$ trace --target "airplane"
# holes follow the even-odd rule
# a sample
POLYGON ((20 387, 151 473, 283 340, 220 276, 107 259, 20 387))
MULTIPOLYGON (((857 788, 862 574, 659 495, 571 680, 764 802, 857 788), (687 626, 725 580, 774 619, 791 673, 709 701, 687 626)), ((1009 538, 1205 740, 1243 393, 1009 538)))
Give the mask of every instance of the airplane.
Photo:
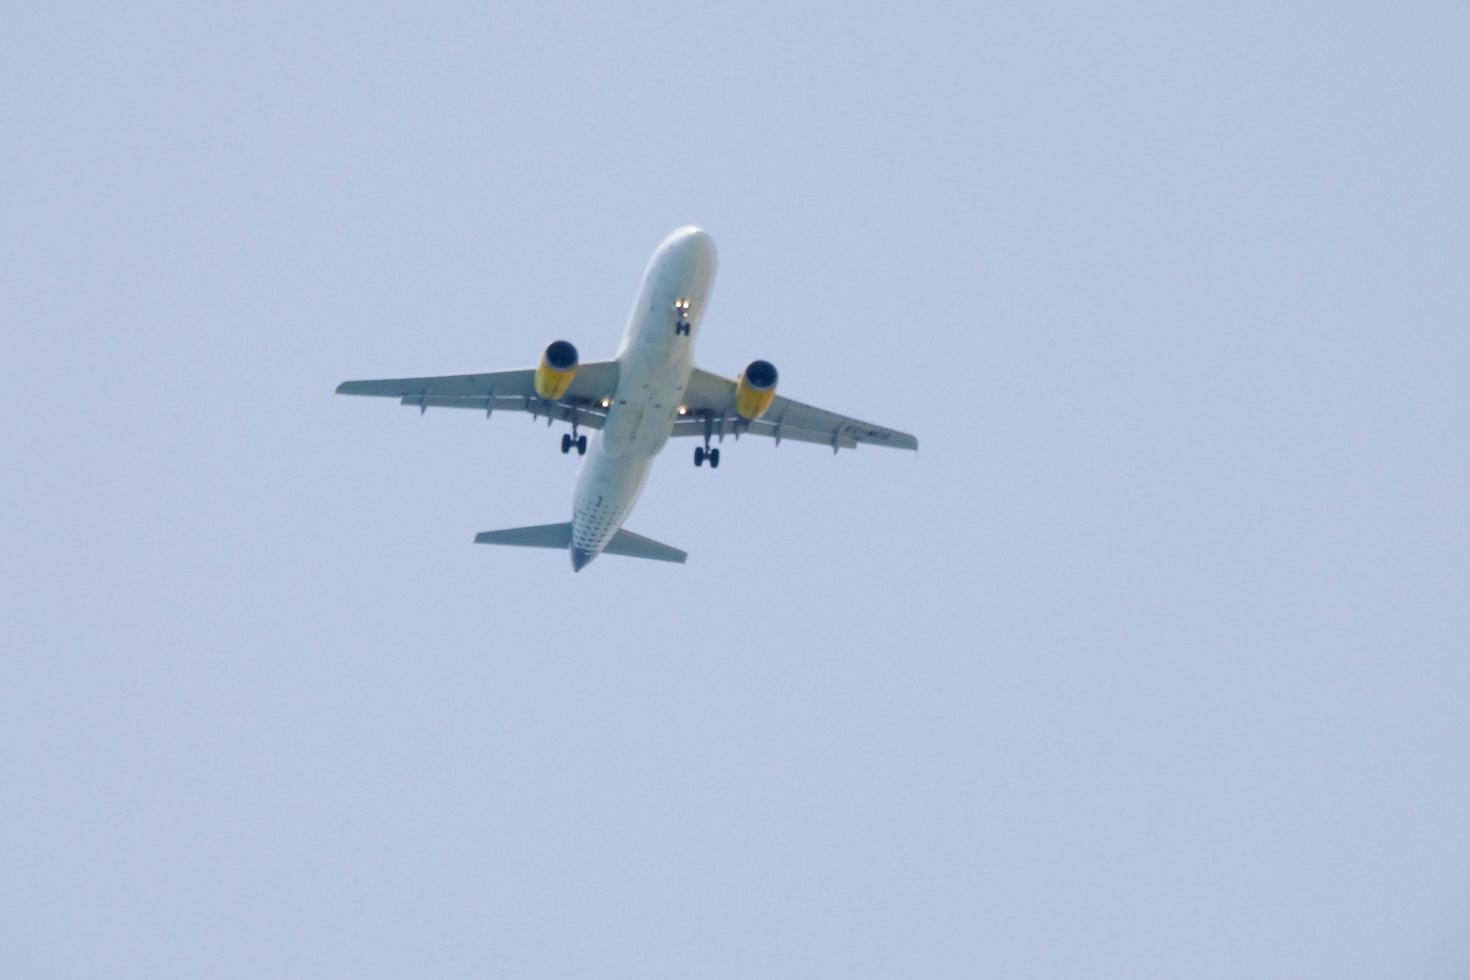
POLYGON ((772 362, 756 359, 734 380, 698 369, 693 363, 693 349, 713 285, 718 257, 710 234, 691 225, 674 231, 659 245, 648 264, 616 358, 581 364, 575 346, 563 339, 547 346, 537 368, 452 376, 346 381, 336 388, 338 394, 389 397, 420 410, 449 406, 493 413, 504 409, 571 424, 571 432, 561 435, 560 452, 585 456, 576 482, 571 522, 481 532, 475 543, 569 550, 574 573, 603 553, 678 563, 686 562, 687 553, 622 528, 646 482, 653 461, 672 436, 700 439, 693 453, 694 466, 719 467, 722 453, 711 439, 740 434, 827 445, 835 452, 862 444, 917 450, 916 437, 777 396, 778 373, 772 362), (590 446, 584 428, 597 432, 590 446))

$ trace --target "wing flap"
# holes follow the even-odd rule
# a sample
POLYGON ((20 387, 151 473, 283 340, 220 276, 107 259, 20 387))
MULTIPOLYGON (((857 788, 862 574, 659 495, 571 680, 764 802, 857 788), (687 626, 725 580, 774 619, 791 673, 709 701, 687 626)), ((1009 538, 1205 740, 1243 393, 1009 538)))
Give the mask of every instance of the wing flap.
MULTIPOLYGON (((775 438, 778 442, 788 440, 832 447, 836 441, 836 449, 854 449, 859 444, 856 440, 839 430, 820 431, 783 425, 778 434, 776 423, 763 419, 748 424, 738 418, 713 419, 711 435, 715 437, 747 434, 775 438)), ((672 437, 690 436, 703 437, 706 428, 704 420, 685 417, 674 422, 672 437)))
POLYGON ((557 402, 548 402, 535 397, 468 396, 461 397, 431 394, 427 395, 404 395, 400 397, 400 404, 425 410, 429 408, 447 408, 470 409, 491 414, 496 411, 512 411, 527 412, 534 417, 545 418, 549 416, 557 421, 572 422, 574 417, 579 426, 594 429, 603 429, 606 415, 599 402, 567 403, 565 399, 557 402))
MULTIPOLYGON (((345 381, 335 389, 338 394, 397 398, 403 404, 422 408, 437 407, 532 411, 547 404, 535 395, 533 369, 520 369, 508 371, 446 376, 345 381)), ((577 405, 584 411, 601 407, 601 402, 615 395, 620 370, 615 360, 586 363, 578 367, 570 388, 556 404, 577 405)))

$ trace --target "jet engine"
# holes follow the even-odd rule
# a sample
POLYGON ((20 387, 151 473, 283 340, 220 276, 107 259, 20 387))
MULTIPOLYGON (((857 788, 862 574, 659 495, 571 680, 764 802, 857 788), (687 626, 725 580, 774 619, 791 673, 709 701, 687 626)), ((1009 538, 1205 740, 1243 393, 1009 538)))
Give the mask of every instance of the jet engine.
POLYGON ((747 421, 753 421, 759 418, 769 409, 775 398, 778 373, 774 365, 764 360, 755 360, 750 363, 740 377, 736 393, 736 410, 740 417, 747 421))
POLYGON ((537 395, 544 400, 555 401, 563 397, 572 384, 578 362, 578 352, 572 344, 563 340, 558 340, 547 347, 535 372, 534 387, 537 395))

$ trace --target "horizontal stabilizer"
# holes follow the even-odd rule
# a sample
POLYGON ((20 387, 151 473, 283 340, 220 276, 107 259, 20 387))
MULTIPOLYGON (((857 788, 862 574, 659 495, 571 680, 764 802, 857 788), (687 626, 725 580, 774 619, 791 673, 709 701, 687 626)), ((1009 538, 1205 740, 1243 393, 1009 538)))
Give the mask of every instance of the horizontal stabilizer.
POLYGON ((475 536, 475 543, 497 544, 515 546, 566 549, 570 547, 573 526, 569 523, 551 524, 481 532, 475 536))
MULTIPOLYGON (((559 523, 481 532, 475 536, 475 543, 556 549, 569 549, 572 544, 572 524, 559 523)), ((684 564, 688 553, 626 530, 618 530, 603 551, 608 554, 684 564)))
POLYGON ((626 530, 618 530, 604 550, 605 553, 667 562, 684 563, 688 553, 626 530))

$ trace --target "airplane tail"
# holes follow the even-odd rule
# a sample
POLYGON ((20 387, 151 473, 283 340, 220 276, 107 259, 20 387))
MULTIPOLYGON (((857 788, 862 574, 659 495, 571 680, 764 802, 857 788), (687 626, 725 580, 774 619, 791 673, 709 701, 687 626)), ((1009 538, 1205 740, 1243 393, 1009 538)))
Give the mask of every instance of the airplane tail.
POLYGON ((619 529, 605 548, 605 553, 667 562, 684 563, 688 553, 626 530, 619 529))
POLYGON ((565 549, 571 546, 572 528, 570 522, 481 532, 475 536, 475 543, 499 544, 526 547, 565 549))
MULTIPOLYGON (((570 549, 572 542, 572 525, 568 523, 551 524, 481 532, 475 536, 475 543, 497 544, 513 546, 559 549, 570 549)), ((688 553, 626 530, 618 530, 604 549, 604 553, 666 562, 685 563, 688 553)))

